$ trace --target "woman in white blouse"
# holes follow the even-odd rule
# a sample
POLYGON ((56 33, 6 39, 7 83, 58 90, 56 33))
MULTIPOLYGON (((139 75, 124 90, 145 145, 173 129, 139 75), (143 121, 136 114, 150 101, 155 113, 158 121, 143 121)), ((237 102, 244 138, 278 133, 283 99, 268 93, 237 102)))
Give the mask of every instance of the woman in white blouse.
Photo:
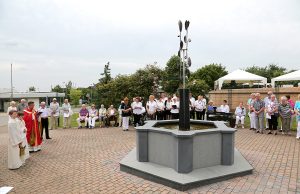
POLYGON ((150 95, 149 98, 149 100, 146 105, 147 115, 149 120, 155 120, 156 118, 157 104, 155 100, 154 101, 155 97, 152 95, 150 95))
POLYGON ((171 104, 171 111, 172 119, 179 119, 179 98, 174 97, 171 104))
POLYGON ((134 119, 134 126, 142 125, 141 124, 141 119, 143 111, 143 107, 141 102, 140 101, 140 97, 136 97, 135 100, 136 101, 132 103, 132 107, 134 119))

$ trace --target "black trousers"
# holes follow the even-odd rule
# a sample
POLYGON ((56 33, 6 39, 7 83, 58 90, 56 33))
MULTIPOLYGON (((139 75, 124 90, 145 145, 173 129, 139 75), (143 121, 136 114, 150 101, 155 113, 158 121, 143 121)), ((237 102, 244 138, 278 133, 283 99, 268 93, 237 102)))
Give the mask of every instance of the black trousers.
POLYGON ((172 117, 172 119, 179 119, 179 113, 171 113, 172 117))
POLYGON ((157 116, 157 120, 164 120, 164 119, 165 115, 164 117, 165 113, 164 111, 158 111, 156 112, 157 116))
POLYGON ((142 125, 141 124, 141 120, 142 114, 133 114, 134 120, 134 126, 136 126, 136 124, 142 125))
POLYGON ((205 112, 205 110, 201 110, 203 111, 196 111, 196 119, 199 120, 204 120, 205 112))
POLYGON ((268 119, 269 129, 270 130, 277 130, 278 123, 278 119, 277 115, 271 115, 271 119, 268 119))
POLYGON ((190 119, 195 119, 195 110, 193 109, 191 110, 190 111, 190 119))
POLYGON ((49 123, 48 118, 41 118, 41 136, 43 139, 43 132, 45 128, 45 130, 46 138, 50 138, 49 133, 49 128, 48 130, 49 123))

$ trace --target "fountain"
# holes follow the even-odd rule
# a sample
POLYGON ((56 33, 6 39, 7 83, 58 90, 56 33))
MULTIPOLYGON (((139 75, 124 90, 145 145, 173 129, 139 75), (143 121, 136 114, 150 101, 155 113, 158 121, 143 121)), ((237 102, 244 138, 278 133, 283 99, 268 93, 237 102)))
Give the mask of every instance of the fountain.
POLYGON ((189 21, 185 21, 185 26, 186 34, 183 41, 181 40, 182 24, 179 20, 180 40, 180 49, 178 54, 181 58, 181 77, 183 81, 182 89, 179 89, 180 97, 180 107, 179 120, 147 121, 145 125, 136 128, 136 148, 131 151, 120 163, 120 169, 125 172, 183 191, 198 186, 252 173, 253 168, 234 146, 234 137, 236 130, 232 128, 227 127, 223 121, 208 121, 190 120, 189 115, 189 90, 185 88, 185 71, 187 67, 191 65, 191 61, 187 54, 188 42, 189 44, 188 33, 189 21))

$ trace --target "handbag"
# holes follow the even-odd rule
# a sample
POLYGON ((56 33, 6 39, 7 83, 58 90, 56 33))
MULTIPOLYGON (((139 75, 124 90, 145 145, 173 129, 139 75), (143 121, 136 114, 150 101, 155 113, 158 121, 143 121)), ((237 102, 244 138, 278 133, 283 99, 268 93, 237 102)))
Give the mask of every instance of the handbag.
POLYGON ((20 147, 19 155, 20 157, 24 155, 25 155, 25 150, 26 146, 22 147, 20 147))

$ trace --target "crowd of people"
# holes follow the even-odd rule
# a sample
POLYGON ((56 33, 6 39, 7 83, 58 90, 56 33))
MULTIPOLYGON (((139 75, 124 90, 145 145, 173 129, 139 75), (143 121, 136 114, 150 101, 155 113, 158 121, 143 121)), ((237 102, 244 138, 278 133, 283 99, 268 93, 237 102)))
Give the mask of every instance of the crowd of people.
MULTIPOLYGON (((200 95, 195 99, 190 92, 189 100, 190 118, 200 120, 209 119, 210 115, 217 112, 227 114, 233 114, 235 118, 235 128, 241 127, 245 129, 245 117, 249 115, 250 121, 250 130, 263 134, 266 130, 268 134, 278 135, 278 118, 282 119, 280 128, 283 134, 290 135, 291 126, 295 117, 297 120, 297 133, 296 138, 300 140, 300 94, 296 102, 290 99, 290 96, 282 96, 278 102, 275 95, 270 91, 267 96, 263 100, 258 92, 251 94, 246 107, 241 101, 234 112, 230 113, 230 108, 226 100, 217 108, 212 100, 208 101, 204 96, 200 95)), ((27 102, 23 98, 18 105, 13 100, 7 110, 9 117, 8 126, 9 134, 8 165, 9 169, 15 169, 21 166, 29 156, 29 152, 35 152, 41 150, 41 145, 43 140, 44 130, 46 139, 51 139, 49 129, 58 129, 59 117, 63 116, 63 128, 71 128, 71 116, 74 114, 68 99, 65 99, 63 104, 60 106, 55 97, 48 108, 45 102, 41 102, 39 107, 36 111, 34 102, 27 102)), ((144 101, 141 97, 134 97, 131 103, 127 97, 121 100, 120 104, 117 109, 111 104, 107 109, 102 103, 98 110, 94 103, 88 108, 86 104, 82 104, 76 119, 79 130, 84 127, 91 129, 95 128, 97 121, 100 127, 110 127, 108 126, 122 127, 123 131, 128 131, 130 124, 137 126, 143 125, 145 120, 160 120, 179 119, 180 99, 175 94, 171 97, 163 93, 157 100, 154 95, 150 95, 148 100, 144 101)))
POLYGON ((249 112, 248 112, 250 119, 250 129, 262 134, 267 130, 267 134, 272 134, 277 135, 279 130, 284 135, 291 135, 291 130, 292 124, 295 118, 297 119, 297 131, 296 138, 300 140, 300 95, 298 95, 298 99, 295 103, 290 97, 290 95, 283 96, 282 95, 278 101, 272 91, 269 91, 266 97, 262 99, 260 93, 252 93, 247 103, 249 112), (281 121, 281 127, 278 126, 278 121, 279 117, 281 121))

